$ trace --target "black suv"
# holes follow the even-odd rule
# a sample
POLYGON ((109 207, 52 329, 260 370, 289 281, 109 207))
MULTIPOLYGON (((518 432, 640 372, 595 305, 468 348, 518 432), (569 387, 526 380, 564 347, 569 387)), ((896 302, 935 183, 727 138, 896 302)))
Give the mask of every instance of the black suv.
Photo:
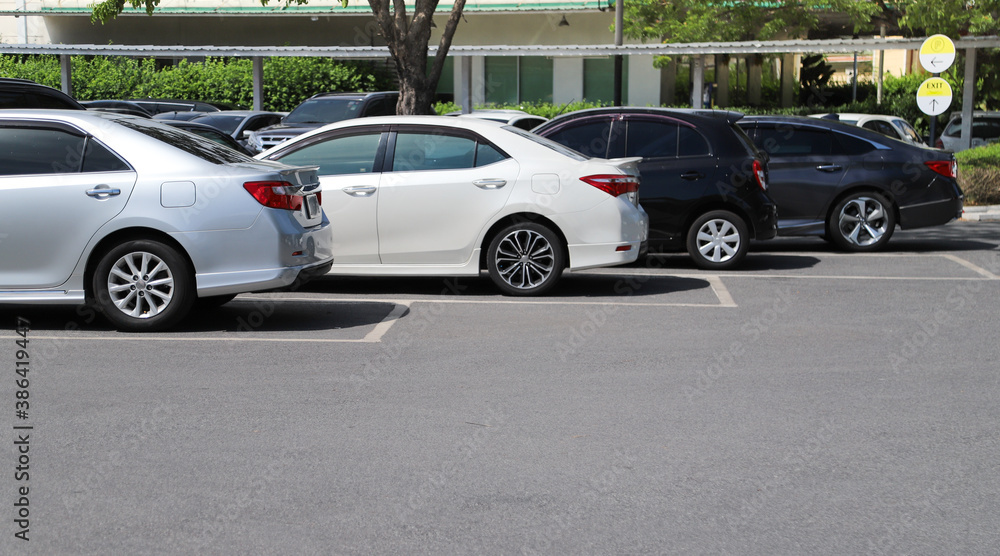
POLYGON ((777 209, 767 192, 767 175, 765 158, 736 123, 743 114, 727 111, 608 107, 574 112, 557 117, 531 131, 589 156, 602 158, 641 157, 639 199, 649 216, 649 247, 650 251, 686 249, 698 267, 713 270, 729 269, 738 265, 746 255, 750 239, 771 239, 777 234, 777 209))
POLYGON ((0 78, 0 109, 15 108, 44 108, 85 110, 83 106, 71 97, 58 90, 29 80, 12 78, 0 78))
POLYGON ((305 100, 277 124, 247 134, 247 145, 252 150, 258 152, 268 149, 296 136, 331 123, 343 120, 360 117, 395 115, 399 95, 398 91, 361 93, 319 93, 305 100))

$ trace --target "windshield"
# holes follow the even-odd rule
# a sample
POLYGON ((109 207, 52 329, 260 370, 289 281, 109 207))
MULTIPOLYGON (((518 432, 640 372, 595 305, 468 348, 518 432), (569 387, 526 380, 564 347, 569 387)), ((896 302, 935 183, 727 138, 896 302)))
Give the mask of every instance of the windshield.
POLYGON ((121 118, 114 121, 125 127, 139 132, 214 164, 236 163, 252 161, 253 159, 231 149, 206 139, 200 138, 173 128, 137 117, 135 118, 121 118))
POLYGON ((503 129, 530 140, 538 144, 546 147, 563 155, 579 161, 584 161, 589 159, 577 151, 568 148, 560 144, 530 132, 509 125, 503 127, 503 129))
POLYGON ((361 100, 331 98, 307 99, 284 118, 283 123, 314 124, 327 124, 359 116, 362 103, 361 100))
POLYGON ((232 115, 211 114, 209 115, 199 116, 191 120, 211 126, 224 132, 229 135, 233 134, 244 119, 244 116, 232 115))
POLYGON ((907 136, 915 143, 921 143, 923 142, 920 136, 910 124, 904 120, 897 119, 893 121, 903 132, 907 136))

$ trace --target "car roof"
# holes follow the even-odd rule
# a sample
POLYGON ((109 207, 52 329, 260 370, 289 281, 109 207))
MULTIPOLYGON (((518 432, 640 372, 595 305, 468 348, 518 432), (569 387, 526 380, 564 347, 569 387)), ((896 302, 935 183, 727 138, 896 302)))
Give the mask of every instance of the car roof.
POLYGON ((557 116, 542 125, 549 126, 554 126, 567 119, 582 117, 590 115, 613 114, 639 114, 662 115, 674 117, 688 121, 692 123, 714 120, 724 120, 732 124, 744 117, 744 113, 727 110, 697 109, 643 107, 604 107, 579 110, 557 116))
POLYGON ((45 96, 52 98, 57 98, 61 101, 73 107, 73 109, 85 110, 85 108, 78 100, 58 89, 27 79, 5 77, 0 79, 0 86, 8 90, 23 91, 35 91, 45 96))
POLYGON ((917 148, 921 145, 916 145, 864 128, 835 120, 797 116, 784 116, 756 115, 745 117, 739 124, 749 124, 757 122, 771 122, 810 127, 826 128, 841 133, 858 137, 887 148, 894 146, 903 145, 917 148), (886 140, 895 141, 891 145, 886 144, 886 140))
POLYGON ((379 92, 320 92, 308 98, 311 99, 334 98, 344 98, 354 100, 361 100, 369 97, 376 96, 398 95, 398 92, 394 91, 381 91, 379 92))

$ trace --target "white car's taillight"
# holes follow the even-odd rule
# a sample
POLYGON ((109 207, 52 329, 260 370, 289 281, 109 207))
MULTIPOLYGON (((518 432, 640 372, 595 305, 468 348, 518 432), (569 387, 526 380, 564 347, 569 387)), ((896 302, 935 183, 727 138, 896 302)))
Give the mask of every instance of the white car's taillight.
POLYGON ((639 179, 635 176, 616 174, 611 175, 603 174, 580 177, 581 180, 615 197, 625 194, 636 193, 639 188, 639 179))

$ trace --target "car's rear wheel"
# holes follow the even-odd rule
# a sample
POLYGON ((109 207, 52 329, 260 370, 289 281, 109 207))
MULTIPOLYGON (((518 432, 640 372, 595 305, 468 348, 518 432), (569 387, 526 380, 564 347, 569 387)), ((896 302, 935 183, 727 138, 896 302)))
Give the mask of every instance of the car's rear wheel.
POLYGON ((489 246, 487 254, 487 264, 490 276, 493 281, 504 294, 522 296, 539 295, 550 290, 560 278, 565 265, 565 250, 558 235, 545 226, 534 223, 517 223, 503 229, 494 237, 489 246))
POLYGON ((827 235, 833 243, 843 250, 855 252, 870 252, 883 248, 893 234, 896 222, 892 204, 883 196, 874 192, 864 192, 850 195, 841 200, 833 209, 827 223, 827 235))
POLYGON ((189 312, 195 299, 193 274, 187 261, 175 249, 159 242, 148 240, 133 240, 115 247, 106 253, 99 261, 92 277, 97 309, 117 328, 132 331, 150 331, 161 330, 175 324, 189 312))
POLYGON ((729 211, 717 210, 705 213, 693 222, 687 233, 687 249, 695 264, 700 268, 708 270, 728 270, 740 264, 745 257, 749 246, 749 237, 747 225, 741 217, 729 211))

